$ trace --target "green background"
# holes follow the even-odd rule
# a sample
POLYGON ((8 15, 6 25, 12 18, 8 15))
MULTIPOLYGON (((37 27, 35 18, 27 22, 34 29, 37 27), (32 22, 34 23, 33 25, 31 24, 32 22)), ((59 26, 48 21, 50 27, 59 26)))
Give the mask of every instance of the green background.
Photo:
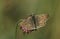
POLYGON ((17 39, 60 39, 60 0, 0 0, 0 39, 16 39, 16 37, 17 37, 17 39), (19 19, 23 18, 29 15, 29 14, 31 14, 31 13, 35 13, 35 14, 48 13, 49 14, 49 17, 50 19, 48 20, 47 25, 44 27, 40 29, 37 31, 32 32, 31 34, 28 34, 28 35, 27 34, 26 35, 23 35, 22 31, 19 28, 17 29, 18 32, 17 32, 17 35, 16 35, 16 32, 15 31, 16 31, 16 27, 17 26, 16 24, 19 19), (15 37, 15 36, 17 36, 15 37))

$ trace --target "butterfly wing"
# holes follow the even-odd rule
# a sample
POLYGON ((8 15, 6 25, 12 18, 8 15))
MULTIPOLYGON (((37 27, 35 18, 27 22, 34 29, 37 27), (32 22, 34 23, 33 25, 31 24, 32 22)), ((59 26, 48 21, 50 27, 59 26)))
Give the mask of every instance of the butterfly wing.
POLYGON ((34 25, 32 21, 32 18, 29 16, 28 18, 24 19, 18 24, 21 28, 23 32, 30 32, 33 28, 34 25))
POLYGON ((38 24, 37 28, 44 27, 45 26, 48 19, 48 14, 43 14, 35 16, 37 17, 38 24))

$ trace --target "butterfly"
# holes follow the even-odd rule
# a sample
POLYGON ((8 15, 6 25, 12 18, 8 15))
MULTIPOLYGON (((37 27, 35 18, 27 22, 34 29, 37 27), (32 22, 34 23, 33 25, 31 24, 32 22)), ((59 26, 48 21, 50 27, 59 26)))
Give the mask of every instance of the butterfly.
POLYGON ((34 14, 30 15, 22 20, 22 21, 18 23, 18 25, 23 32, 25 33, 29 33, 38 29, 45 26, 47 21, 48 21, 48 19, 49 15, 47 14, 43 14, 37 15, 34 14))

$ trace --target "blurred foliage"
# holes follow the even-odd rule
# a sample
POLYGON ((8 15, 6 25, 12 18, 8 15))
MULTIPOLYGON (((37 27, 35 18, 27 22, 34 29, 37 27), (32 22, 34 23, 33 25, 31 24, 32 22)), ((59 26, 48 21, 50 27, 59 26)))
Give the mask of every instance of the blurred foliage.
POLYGON ((39 14, 44 13, 48 13, 50 17, 48 18, 50 18, 47 23, 46 27, 44 27, 40 29, 37 31, 35 31, 28 35, 27 34, 25 35, 24 36, 22 32, 18 27, 17 32, 18 30, 17 35, 17 39, 60 39, 60 0, 0 0, 0 39, 15 39, 15 36, 16 32, 15 34, 16 28, 16 22, 20 19, 25 17, 32 13, 39 14))

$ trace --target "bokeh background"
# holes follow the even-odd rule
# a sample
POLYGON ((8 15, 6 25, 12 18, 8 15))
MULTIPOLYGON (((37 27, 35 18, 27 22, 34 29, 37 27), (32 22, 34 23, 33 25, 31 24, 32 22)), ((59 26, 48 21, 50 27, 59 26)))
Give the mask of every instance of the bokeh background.
POLYGON ((0 39, 60 39, 60 0, 0 0, 0 39), (18 26, 17 33, 14 31, 16 31, 17 21, 22 18, 24 18, 30 14, 32 13, 32 12, 36 14, 47 13, 49 14, 49 18, 50 18, 48 21, 46 26, 42 28, 41 28, 37 31, 31 32, 33 33, 26 35, 28 34, 25 35, 24 36, 22 32, 19 28, 18 26), (16 36, 16 34, 17 34, 17 35, 16 36))

